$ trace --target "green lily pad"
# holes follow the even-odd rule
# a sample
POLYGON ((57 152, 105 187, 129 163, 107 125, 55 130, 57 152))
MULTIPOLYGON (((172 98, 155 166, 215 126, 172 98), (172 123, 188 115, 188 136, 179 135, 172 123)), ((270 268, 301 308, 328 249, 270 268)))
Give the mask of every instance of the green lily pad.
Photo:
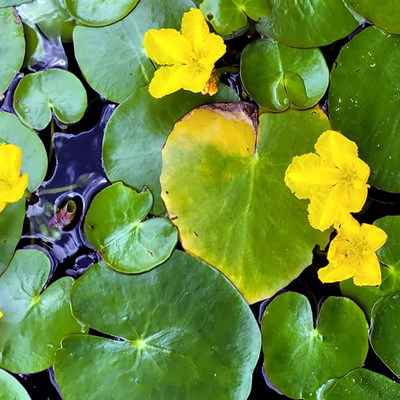
POLYGON ((71 295, 73 312, 75 316, 97 330, 118 337, 114 339, 85 335, 71 335, 63 340, 61 349, 57 351, 54 364, 55 376, 65 399, 80 398, 91 400, 111 398, 115 400, 170 399, 201 400, 214 398, 220 400, 246 400, 250 392, 253 370, 258 360, 261 344, 259 328, 250 309, 240 295, 222 275, 202 262, 185 253, 176 251, 166 263, 146 273, 131 275, 125 275, 107 268, 104 263, 92 266, 74 285, 71 295))
POLYGON ((378 257, 383 265, 381 265, 382 283, 378 287, 370 286, 354 286, 352 279, 341 282, 340 287, 343 295, 348 297, 355 301, 365 312, 370 321, 373 308, 376 302, 386 296, 395 292, 400 291, 400 253, 398 244, 400 241, 400 216, 387 216, 375 222, 374 224, 385 231, 388 236, 386 243, 377 252, 378 257))
POLYGON ((28 394, 22 385, 18 381, 18 380, 4 370, 0 369, 0 400, 31 400, 28 394))
POLYGON ((172 28, 180 30, 182 15, 194 6, 191 0, 174 0, 173 4, 164 0, 148 0, 140 2, 128 16, 116 23, 108 26, 96 28, 95 27, 75 26, 73 37, 76 58, 84 76, 91 87, 103 96, 113 102, 120 103, 139 88, 149 83, 153 76, 155 69, 143 45, 143 38, 148 29, 172 28))
POLYGON ((14 107, 17 114, 24 124, 34 129, 41 130, 45 128, 50 122, 52 118, 52 112, 63 123, 70 124, 79 121, 83 116, 87 106, 87 97, 85 89, 79 79, 71 73, 60 69, 50 69, 25 76, 19 83, 16 89, 14 97, 14 107))
POLYGON ((377 309, 372 321, 371 340, 371 344, 375 352, 390 369, 392 371, 400 378, 400 354, 399 350, 400 346, 400 338, 398 333, 400 329, 400 292, 396 292, 386 297, 377 309))
POLYGON ((261 115, 257 137, 251 120, 253 111, 248 103, 216 104, 195 109, 178 122, 168 138, 162 153, 162 171, 160 179, 163 199, 171 219, 178 228, 182 245, 187 251, 212 265, 228 277, 250 304, 271 296, 299 275, 302 270, 311 263, 313 246, 318 243, 323 245, 328 241, 329 233, 312 229, 307 220, 307 201, 299 201, 284 184, 284 172, 294 156, 310 152, 321 133, 329 129, 329 122, 325 114, 318 108, 306 111, 289 110, 284 113, 266 113, 261 115), (294 239, 293 232, 303 232, 294 239))
POLYGON ((207 17, 217 33, 223 36, 228 36, 235 33, 243 28, 247 26, 248 22, 247 17, 248 17, 256 21, 261 17, 266 17, 271 12, 273 0, 245 0, 241 1, 237 0, 204 0, 199 7, 205 17, 207 17))
POLYGON ((379 27, 391 33, 400 34, 400 3, 396 0, 386 0, 385 2, 381 2, 372 0, 346 0, 347 3, 359 14, 379 27))
POLYGON ((104 260, 116 270, 129 273, 137 273, 149 270, 165 261, 171 254, 178 240, 178 233, 176 229, 167 218, 151 218, 143 221, 150 211, 153 204, 152 194, 149 189, 144 189, 140 194, 119 182, 102 190, 94 199, 86 216, 85 229, 88 240, 101 254, 104 260))
POLYGON ((25 197, 23 197, 17 202, 8 204, 0 214, 0 276, 7 267, 13 255, 22 233, 23 224, 25 216, 25 197))
POLYGON ((128 185, 140 190, 144 186, 149 187, 154 197, 153 214, 159 215, 165 212, 165 206, 160 197, 161 191, 159 180, 161 169, 161 151, 170 132, 177 121, 192 109, 207 102, 230 101, 238 101, 238 96, 225 85, 220 84, 218 93, 211 97, 182 90, 160 99, 153 98, 148 92, 147 86, 138 90, 125 101, 118 106, 108 123, 105 130, 103 145, 103 163, 108 178, 111 182, 122 181, 128 185))
POLYGON ((0 367, 15 373, 33 373, 49 368, 53 362, 53 354, 60 344, 62 338, 68 334, 82 332, 82 326, 71 316, 69 293, 74 280, 68 277, 59 279, 44 290, 50 271, 50 261, 44 254, 36 250, 18 250, 6 270, 0 278, 0 309, 4 315, 0 320, 0 367))
POLYGON ((8 7, 17 5, 22 4, 33 0, 0 0, 0 8, 8 7))
POLYGON ((315 394, 319 387, 330 379, 340 378, 351 370, 362 366, 368 351, 368 324, 362 311, 354 302, 349 299, 338 297, 329 297, 323 304, 317 319, 318 323, 314 328, 312 309, 306 297, 294 292, 287 292, 278 296, 267 306, 262 321, 263 350, 265 359, 264 364, 265 370, 272 384, 284 394, 295 399, 315 399, 315 394))
POLYGON ((13 8, 7 8, 3 9, 0 9, 0 24, 1 28, 0 33, 0 95, 5 91, 21 67, 24 59, 25 49, 25 45, 24 34, 22 24, 18 16, 14 11, 13 8))
POLYGON ((337 60, 337 66, 332 69, 329 97, 329 111, 333 128, 357 143, 360 157, 371 167, 371 174, 369 183, 385 190, 395 192, 400 190, 400 162, 398 156, 400 149, 400 110, 398 86, 400 85, 400 76, 395 73, 400 55, 400 37, 396 35, 389 35, 371 26, 354 37, 342 50, 337 60))
POLYGON ((47 153, 42 141, 35 132, 24 125, 21 122, 15 115, 8 113, 0 112, 0 139, 6 142, 17 146, 22 149, 22 153, 21 174, 28 173, 28 185, 27 189, 31 192, 37 189, 42 182, 47 171, 47 167, 48 163, 47 158, 47 153))
POLYGON ((364 19, 353 12, 347 5, 344 0, 320 0, 311 2, 308 0, 299 0, 295 2, 291 0, 274 0, 272 11, 267 17, 261 19, 256 25, 257 31, 266 36, 279 42, 282 42, 290 46, 305 48, 310 47, 324 46, 348 35, 359 26, 364 19))
POLYGON ((262 107, 272 111, 282 111, 292 106, 299 109, 312 107, 320 100, 326 91, 329 83, 329 71, 324 58, 319 49, 298 49, 266 39, 259 39, 246 46, 242 53, 240 67, 242 82, 249 95, 262 107))
POLYGON ((320 400, 369 400, 392 399, 394 400, 400 398, 400 385, 387 377, 366 369, 355 369, 336 381, 333 385, 330 385, 328 390, 326 391, 321 388, 321 393, 317 399, 320 400))
POLYGON ((112 2, 93 0, 65 0, 66 5, 70 13, 81 23, 91 26, 101 26, 113 23, 123 18, 135 7, 139 0, 120 0, 116 2, 112 2))

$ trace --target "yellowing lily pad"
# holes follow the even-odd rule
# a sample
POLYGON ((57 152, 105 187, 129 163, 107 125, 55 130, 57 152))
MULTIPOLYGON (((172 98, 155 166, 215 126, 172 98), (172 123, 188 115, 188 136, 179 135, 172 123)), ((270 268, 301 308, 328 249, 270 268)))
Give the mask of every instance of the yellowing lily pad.
POLYGON ((178 240, 178 234, 176 229, 167 218, 151 218, 144 220, 152 208, 153 202, 152 194, 147 188, 138 193, 119 182, 102 190, 94 199, 86 215, 85 230, 89 241, 100 253, 105 261, 116 270, 129 273, 137 273, 149 270, 165 261, 171 254, 178 240))
MULTIPOLYGON (((9 8, 0 9, 0 79, 0 95, 5 91, 21 67, 23 62, 25 51, 25 44, 23 28, 17 13, 11 7, 9 8)), ((0 0, 0 7, 6 7, 2 5, 0 0)))
POLYGON ((249 95, 263 108, 273 111, 283 111, 291 105, 296 108, 309 108, 315 105, 322 97, 327 89, 329 82, 329 71, 324 58, 319 49, 298 49, 266 39, 261 39, 252 42, 246 46, 242 53, 240 69, 242 82, 249 95))
POLYGON ((112 335, 114 339, 87 335, 70 335, 62 341, 62 348, 56 352, 54 367, 56 379, 64 399, 76 399, 95 400, 111 398, 115 400, 173 399, 198 400, 212 399, 225 400, 246 400, 250 393, 253 370, 259 357, 261 337, 258 325, 250 309, 238 292, 219 272, 185 253, 176 251, 166 263, 143 274, 125 275, 110 269, 103 263, 92 266, 75 284, 71 293, 72 308, 75 316, 97 330, 112 335))
POLYGON ((256 21, 261 17, 266 17, 271 12, 273 0, 205 0, 200 4, 200 9, 204 15, 210 22, 218 34, 224 36, 228 36, 239 32, 248 25, 247 17, 248 17, 256 21))
POLYGON ((307 202, 297 200, 283 182, 285 171, 294 156, 312 151, 315 142, 322 132, 329 129, 329 121, 323 112, 317 108, 303 112, 292 110, 282 113, 266 113, 261 115, 257 133, 254 126, 254 109, 247 103, 238 102, 229 104, 216 104, 195 109, 178 122, 168 138, 162 153, 162 171, 160 179, 163 198, 171 220, 178 227, 182 244, 186 251, 204 260, 227 276, 250 304, 271 296, 299 275, 302 270, 311 263, 313 246, 318 243, 324 246, 328 240, 329 232, 322 233, 311 228, 307 219, 307 202), (293 232, 301 232, 301 235, 293 236, 293 232))
POLYGON ((114 2, 93 0, 65 0, 66 4, 69 11, 75 18, 83 24, 91 26, 101 26, 113 23, 121 19, 129 13, 135 6, 139 0, 119 0, 114 2))
POLYGON ((309 47, 324 46, 348 35, 359 26, 364 19, 351 10, 344 0, 320 0, 311 2, 308 0, 299 0, 295 2, 291 0, 274 0, 271 13, 266 17, 260 19, 256 26, 257 31, 266 36, 274 40, 296 47, 309 47))
POLYGON ((53 112, 56 118, 63 123, 70 124, 79 121, 83 116, 87 106, 87 97, 85 89, 79 79, 71 73, 60 69, 50 69, 25 76, 19 83, 14 94, 14 107, 17 114, 24 124, 34 129, 41 130, 45 128, 51 121, 53 112))
POLYGON ((28 394, 22 385, 18 381, 18 380, 4 370, 0 369, 0 399, 9 400, 31 400, 28 394))
POLYGON ((349 299, 338 297, 329 297, 323 304, 314 327, 313 316, 310 304, 306 297, 294 292, 287 292, 278 296, 267 306, 262 321, 262 327, 264 362, 265 371, 271 383, 287 396, 297 399, 315 399, 316 392, 319 387, 331 379, 340 378, 351 370, 362 366, 368 351, 368 324, 362 311, 354 302, 349 299))
POLYGON ((44 290, 50 271, 50 261, 44 254, 36 250, 18 250, 4 273, 0 276, 0 306, 3 316, 0 320, 0 367, 15 373, 33 373, 49 368, 53 362, 53 354, 60 344, 62 338, 68 334, 82 332, 82 326, 71 316, 69 293, 74 280, 68 277, 59 279, 44 290))

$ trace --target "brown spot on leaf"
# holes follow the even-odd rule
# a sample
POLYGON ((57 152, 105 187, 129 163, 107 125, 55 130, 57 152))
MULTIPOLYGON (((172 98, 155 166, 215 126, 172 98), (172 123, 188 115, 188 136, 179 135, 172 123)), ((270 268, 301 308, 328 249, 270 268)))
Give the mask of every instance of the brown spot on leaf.
POLYGON ((150 257, 154 257, 154 256, 153 252, 152 252, 148 250, 146 251, 152 256, 150 257))
POLYGON ((196 231, 194 231, 195 236, 198 237, 198 235, 196 231))
POLYGON ((178 219, 178 216, 173 216, 175 217, 171 217, 171 220, 175 220, 178 219))

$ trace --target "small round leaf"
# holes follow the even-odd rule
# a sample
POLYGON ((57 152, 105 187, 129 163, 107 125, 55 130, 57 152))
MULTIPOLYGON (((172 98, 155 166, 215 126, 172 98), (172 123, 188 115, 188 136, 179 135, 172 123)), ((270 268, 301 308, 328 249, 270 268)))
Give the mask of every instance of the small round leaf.
POLYGON ((25 76, 19 83, 16 89, 14 97, 14 107, 17 114, 24 124, 34 129, 40 130, 44 129, 48 125, 52 118, 52 110, 57 118, 63 123, 70 124, 79 121, 83 116, 87 106, 87 97, 85 89, 79 79, 71 73, 60 69, 50 69, 25 76))
POLYGON ((0 400, 31 400, 28 394, 22 385, 18 381, 18 380, 4 370, 0 369, 0 400))

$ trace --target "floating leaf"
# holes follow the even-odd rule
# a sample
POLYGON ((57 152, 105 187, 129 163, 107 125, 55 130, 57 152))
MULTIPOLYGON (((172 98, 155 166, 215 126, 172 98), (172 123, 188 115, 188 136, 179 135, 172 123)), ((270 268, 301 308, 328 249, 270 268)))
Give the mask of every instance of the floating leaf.
POLYGON ((381 265, 382 279, 381 285, 377 287, 371 286, 355 286, 351 279, 340 283, 340 285, 343 295, 349 297, 357 303, 364 311, 370 320, 374 304, 379 300, 386 296, 395 292, 400 291, 400 253, 399 249, 400 235, 400 216, 387 216, 375 222, 374 224, 384 230, 388 236, 387 242, 377 252, 378 257, 384 265, 381 265))
POLYGON ((233 91, 224 85, 220 84, 218 93, 212 97, 188 92, 182 90, 160 99, 153 98, 148 92, 147 86, 138 90, 117 108, 109 121, 105 130, 103 146, 103 157, 104 167, 109 180, 113 182, 121 181, 139 190, 144 186, 149 187, 154 197, 153 214, 159 215, 166 211, 160 196, 161 190, 159 180, 161 169, 161 151, 170 132, 177 121, 192 109, 207 102, 230 101, 237 101, 238 97, 233 91))
POLYGON ((317 397, 318 400, 376 400, 383 399, 387 400, 400 398, 400 385, 387 377, 366 369, 355 369, 336 381, 325 393, 324 389, 317 397))
POLYGON ((400 345, 400 338, 398 333, 400 329, 400 292, 396 292, 386 297, 380 305, 372 319, 371 344, 375 352, 390 369, 392 371, 400 378, 400 355, 399 351, 400 345))
POLYGON ((64 0, 70 13, 83 24, 91 26, 101 26, 113 23, 123 18, 135 7, 139 0, 120 0, 116 2, 100 2, 97 0, 64 0))
POLYGON ((0 0, 0 8, 13 6, 25 3, 33 0, 0 0))
POLYGON ((133 11, 126 17, 117 23, 104 27, 96 28, 92 27, 78 26, 74 29, 73 37, 76 58, 84 76, 93 89, 109 100, 120 103, 139 88, 149 83, 154 73, 154 68, 143 45, 143 39, 146 31, 150 29, 173 28, 179 30, 183 13, 188 11, 193 6, 193 2, 189 0, 174 0, 173 4, 164 0, 147 0, 140 1, 133 11))
POLYGON ((400 37, 396 35, 388 35, 373 27, 369 27, 354 37, 342 50, 337 60, 337 66, 332 69, 329 99, 329 111, 333 128, 357 143, 360 157, 371 167, 371 174, 369 183, 385 190, 395 192, 400 190, 400 163, 398 155, 400 151, 400 116, 399 93, 400 77, 396 72, 400 55, 400 37))
POLYGON ((42 130, 48 125, 52 118, 52 110, 60 122, 68 124, 74 123, 80 120, 83 116, 87 106, 87 97, 86 92, 82 84, 76 76, 66 71, 59 69, 50 69, 25 76, 19 83, 16 89, 14 97, 14 105, 16 113, 25 124, 33 129, 42 130))
POLYGON ((53 355, 63 337, 70 333, 83 331, 71 314, 69 299, 69 293, 74 280, 68 277, 59 279, 44 290, 50 271, 50 261, 44 254, 36 250, 18 250, 6 270, 0 278, 0 309, 4 315, 0 320, 0 366, 14 373, 34 373, 50 367, 53 362, 53 355))
POLYGON ((200 6, 202 12, 208 19, 218 34, 226 36, 236 33, 247 26, 248 22, 247 17, 248 17, 256 21, 261 17, 266 17, 271 12, 273 0, 245 0, 241 1, 237 0, 204 0, 200 6))
POLYGON ((0 112, 0 139, 6 142, 17 146, 22 149, 22 155, 21 174, 28 173, 28 190, 32 192, 37 189, 42 182, 47 171, 47 154, 43 143, 34 131, 24 126, 15 115, 8 113, 0 112))
POLYGON ((9 400, 31 400, 28 394, 22 385, 18 381, 18 380, 4 370, 0 369, 0 399, 9 400))
MULTIPOLYGON (((23 62, 25 51, 25 45, 24 34, 22 24, 17 14, 14 12, 13 8, 7 8, 3 9, 0 9, 0 24, 1 28, 0 33, 0 96, 5 91, 21 67, 23 62)), ((5 7, 2 3, 0 0, 0 7, 5 7)))
POLYGON ((281 43, 274 42, 268 39, 261 39, 252 42, 246 46, 242 53, 240 69, 243 84, 247 92, 260 106, 272 111, 282 111, 288 108, 290 104, 296 108, 309 108, 313 106, 322 98, 329 84, 329 71, 324 58, 319 49, 299 49, 287 46, 281 43))
POLYGON ((264 360, 264 366, 270 382, 284 394, 295 399, 306 399, 315 398, 315 394, 318 388, 330 379, 339 378, 351 370, 362 366, 368 351, 368 325, 362 311, 354 302, 349 299, 338 297, 329 297, 323 304, 317 319, 318 323, 315 328, 313 316, 310 304, 306 297, 294 292, 287 292, 278 296, 267 306, 262 321, 262 328, 264 360))
POLYGON ((386 0, 385 2, 381 2, 373 0, 345 0, 356 12, 377 26, 389 32, 393 33, 400 34, 400 3, 396 0, 386 0))
POLYGON ((267 17, 260 19, 260 22, 256 24, 257 31, 266 36, 274 40, 296 47, 309 47, 324 46, 348 35, 357 28, 363 19, 350 10, 343 0, 320 0, 311 2, 308 0, 299 0, 295 2, 291 0, 274 0, 272 11, 267 17))
POLYGON ((149 270, 165 261, 171 254, 178 240, 178 234, 176 229, 167 218, 150 218, 143 221, 152 208, 153 201, 151 192, 147 189, 139 193, 125 186, 120 182, 104 189, 95 197, 86 216, 85 229, 88 240, 101 254, 104 260, 116 270, 129 273, 137 273, 149 270))
POLYGON ((266 113, 261 115, 257 137, 249 113, 249 103, 216 104, 193 110, 176 124, 165 145, 162 155, 163 164, 161 177, 162 195, 170 217, 179 230, 184 249, 202 259, 225 274, 238 289, 250 304, 271 296, 299 275, 302 270, 311 263, 313 246, 317 243, 327 243, 329 232, 322 233, 311 228, 307 219, 307 202, 297 200, 284 183, 284 174, 293 157, 313 150, 313 145, 322 132, 329 129, 329 121, 323 112, 318 109, 303 111, 289 110, 284 113, 266 113), (301 232, 299 236, 293 237, 293 232, 301 232))
POLYGON ((116 336, 118 340, 88 335, 72 335, 64 339, 61 349, 57 351, 54 366, 56 379, 65 399, 82 398, 89 400, 112 398, 116 400, 125 400, 128 396, 131 400, 156 399, 170 399, 201 400, 214 398, 220 400, 246 400, 250 392, 253 370, 258 360, 261 342, 259 329, 250 309, 240 295, 222 275, 202 262, 177 250, 166 263, 146 273, 131 275, 125 275, 107 268, 104 263, 92 266, 74 285, 71 295, 74 316, 97 330, 116 336))

